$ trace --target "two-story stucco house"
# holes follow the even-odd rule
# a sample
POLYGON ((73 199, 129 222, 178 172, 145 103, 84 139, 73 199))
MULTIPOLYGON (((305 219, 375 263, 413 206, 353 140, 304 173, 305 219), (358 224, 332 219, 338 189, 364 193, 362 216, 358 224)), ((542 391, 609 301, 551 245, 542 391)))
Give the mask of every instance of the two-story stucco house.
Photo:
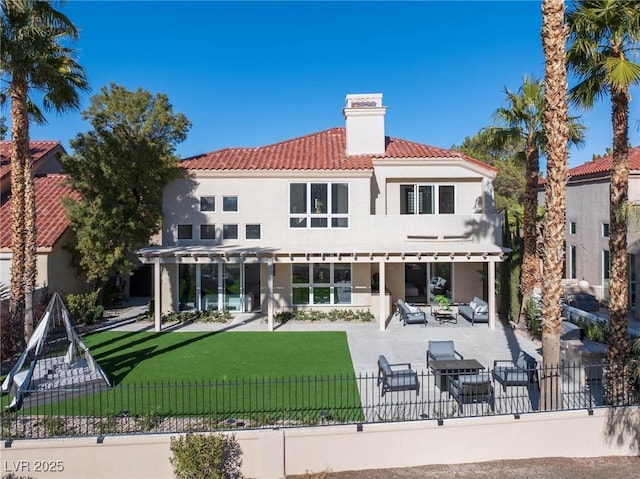
MULTIPOLYGON (((608 155, 572 168, 568 172, 566 200, 566 260, 565 275, 568 284, 582 282, 580 289, 586 290, 602 300, 608 299, 608 292, 610 260, 609 255, 610 194, 612 156, 608 155)), ((637 303, 636 273, 640 267, 638 251, 640 247, 640 222, 633 216, 629 222, 627 238, 629 257, 629 305, 633 310, 637 303)), ((629 163, 628 198, 631 204, 640 204, 640 146, 629 150, 629 163)), ((636 316, 640 318, 640 310, 636 309, 636 316)), ((544 203, 544 197, 539 195, 540 202, 544 203)))
POLYGON ((184 174, 165 188, 161 246, 147 247, 137 252, 142 262, 154 264, 155 318, 159 330, 161 313, 185 309, 223 308, 234 312, 259 311, 265 315, 272 330, 274 312, 299 308, 347 308, 371 310, 384 330, 395 300, 401 297, 416 303, 430 303, 440 293, 457 302, 467 302, 475 296, 488 298, 491 328, 495 323, 495 269, 506 253, 501 244, 502 216, 494 212, 492 181, 496 172, 494 168, 457 152, 385 136, 385 108, 381 94, 347 95, 343 113, 346 123, 345 128, 333 128, 267 146, 255 148, 229 148, 188 158, 179 163, 184 174))
MULTIPOLYGON (((66 153, 60 142, 54 141, 33 141, 29 144, 35 178, 34 182, 36 203, 37 251, 37 274, 36 283, 37 287, 48 286, 51 291, 62 291, 66 293, 81 293, 91 290, 85 279, 73 264, 73 257, 66 247, 75 242, 75 236, 70 228, 61 200, 66 196, 77 197, 67 183, 68 176, 62 173, 61 157, 66 153)), ((8 141, 0 141, 0 284, 9 285, 11 281, 12 248, 11 241, 11 168, 10 163, 12 144, 8 141)))

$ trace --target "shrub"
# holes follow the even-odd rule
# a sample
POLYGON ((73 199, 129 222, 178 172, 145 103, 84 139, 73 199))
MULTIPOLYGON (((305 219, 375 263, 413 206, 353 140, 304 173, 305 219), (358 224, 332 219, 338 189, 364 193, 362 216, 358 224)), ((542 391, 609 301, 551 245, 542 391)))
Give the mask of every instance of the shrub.
POLYGON ((525 305, 525 309, 527 320, 527 328, 532 335, 536 338, 541 338, 542 334, 541 313, 540 308, 537 302, 533 298, 529 298, 525 305))
POLYGON ((102 305, 96 305, 99 291, 95 291, 85 294, 68 294, 66 297, 67 306, 72 317, 77 324, 91 324, 102 319, 104 308, 102 305))
POLYGON ((332 309, 328 311, 312 310, 285 311, 277 313, 274 317, 275 322, 283 324, 291 320, 300 321, 309 321, 313 322, 318 321, 343 321, 347 322, 351 321, 368 322, 372 321, 374 318, 373 314, 367 310, 348 310, 332 309))
POLYGON ((170 447, 172 454, 170 460, 174 470, 174 476, 178 479, 230 479, 243 477, 240 470, 242 453, 235 436, 229 436, 221 433, 207 434, 197 434, 187 433, 184 437, 172 437, 170 447))
POLYGON ((19 317, 15 314, 11 314, 9 310, 9 300, 2 300, 0 303, 0 330, 2 333, 2 341, 0 341, 0 354, 3 359, 8 358, 12 358, 20 354, 23 347, 23 324, 19 317))

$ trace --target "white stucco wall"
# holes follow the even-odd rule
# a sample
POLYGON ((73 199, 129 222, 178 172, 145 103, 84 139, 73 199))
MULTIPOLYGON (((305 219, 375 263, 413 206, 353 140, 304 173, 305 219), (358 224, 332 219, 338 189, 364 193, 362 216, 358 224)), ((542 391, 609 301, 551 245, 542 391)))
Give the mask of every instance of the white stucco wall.
MULTIPOLYGON (((312 472, 357 470, 404 467, 434 464, 456 464, 500 460, 555 457, 637 456, 640 451, 637 441, 637 426, 640 421, 640 409, 633 408, 595 409, 592 416, 583 410, 560 412, 525 414, 518 419, 510 416, 446 419, 441 427, 434 421, 364 424, 360 432, 355 425, 236 431, 235 436, 242 450, 242 471, 246 478, 275 479, 312 472)), ((4 440, 1 449, 3 472, 43 479, 65 477, 103 479, 171 479, 172 475, 170 440, 176 434, 133 436, 106 436, 100 445, 95 437, 13 441, 8 448, 4 440), (42 463, 55 466, 55 470, 43 471, 42 463)))

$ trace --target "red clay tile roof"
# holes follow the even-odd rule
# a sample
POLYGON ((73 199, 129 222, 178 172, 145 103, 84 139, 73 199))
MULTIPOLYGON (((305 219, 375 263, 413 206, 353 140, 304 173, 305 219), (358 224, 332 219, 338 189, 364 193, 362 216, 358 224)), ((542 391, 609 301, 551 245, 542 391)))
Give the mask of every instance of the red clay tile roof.
POLYGON ((386 155, 369 155, 347 156, 345 152, 346 148, 345 128, 333 128, 323 131, 262 147, 248 148, 227 148, 184 159, 180 164, 182 168, 196 170, 208 169, 213 170, 365 170, 373 168, 372 158, 448 158, 453 157, 462 158, 495 172, 493 167, 455 151, 439 148, 395 138, 387 137, 386 155))
MULTIPOLYGON (((52 150, 62 144, 58 141, 30 141, 30 148, 32 157, 34 172, 37 168, 37 164, 52 150)), ((10 173, 11 147, 12 143, 11 141, 0 141, 0 179, 4 179, 10 173)))
MULTIPOLYGON (((78 198, 78 194, 73 192, 65 183, 69 175, 61 174, 50 174, 48 175, 34 178, 35 182, 37 226, 37 244, 38 248, 53 246, 63 234, 69 225, 62 204, 61 199, 66 196, 78 198)), ((8 198, 0 207, 0 248, 11 248, 11 225, 10 210, 11 198, 8 198)))
MULTIPOLYGON (((612 165, 612 154, 586 163, 573 168, 568 171, 568 175, 571 177, 605 173, 609 173, 612 165)), ((629 150, 629 157, 628 161, 630 170, 640 170, 640 146, 638 146, 629 150)))

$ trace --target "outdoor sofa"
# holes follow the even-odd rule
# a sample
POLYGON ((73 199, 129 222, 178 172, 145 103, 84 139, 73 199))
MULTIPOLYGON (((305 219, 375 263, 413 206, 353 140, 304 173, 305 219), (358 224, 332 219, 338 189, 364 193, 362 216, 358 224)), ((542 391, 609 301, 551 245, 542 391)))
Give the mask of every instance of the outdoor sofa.
POLYGON ((566 304, 580 310, 590 312, 595 312, 599 311, 600 306, 598 301, 595 296, 587 293, 576 293, 567 295, 566 300, 566 304))
POLYGON ((411 305, 407 303, 402 299, 398 299, 396 303, 396 311, 400 316, 400 320, 403 321, 403 325, 406 325, 408 323, 422 323, 426 326, 427 322, 426 313, 422 310, 416 306, 411 305))
POLYGON ((468 305, 460 305, 457 312, 473 324, 477 322, 487 323, 489 319, 488 303, 478 297, 474 297, 469 303, 468 305))
POLYGON ((380 355, 378 359, 378 374, 377 383, 381 388, 381 396, 384 396, 386 392, 407 391, 415 390, 418 395, 420 384, 418 378, 417 372, 411 369, 411 363, 400 363, 390 364, 384 355, 380 355))

